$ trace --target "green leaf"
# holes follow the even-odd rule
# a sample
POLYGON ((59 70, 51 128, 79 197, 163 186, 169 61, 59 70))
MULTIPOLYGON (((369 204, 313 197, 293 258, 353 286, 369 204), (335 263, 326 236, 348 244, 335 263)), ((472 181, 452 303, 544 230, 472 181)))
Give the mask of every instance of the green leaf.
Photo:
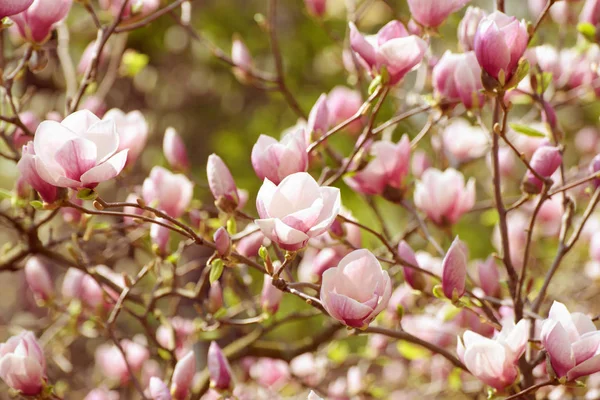
POLYGON ((258 253, 260 257, 262 260, 266 260, 268 256, 268 251, 267 249, 264 245, 260 247, 258 253))
POLYGON ((98 194, 92 189, 85 188, 78 191, 77 196, 78 199, 85 200, 93 200, 97 198, 98 194))
POLYGON ((149 61, 149 56, 130 49, 129 49, 124 53, 121 66, 123 75, 131 77, 135 77, 139 73, 148 65, 149 61))
POLYGON ((528 75, 530 67, 529 62, 525 59, 523 59, 519 62, 517 70, 513 75, 509 82, 508 82, 504 90, 508 90, 517 87, 521 80, 522 80, 528 75))
POLYGON ((435 285, 432 290, 432 294, 437 298, 441 299, 445 299, 446 297, 443 292, 443 289, 441 285, 435 285))
POLYGON ((215 319, 219 319, 227 315, 227 309, 222 307, 213 314, 213 316, 215 319))
POLYGON ((38 210, 43 209, 44 207, 43 203, 41 201, 35 200, 36 201, 31 201, 29 204, 34 208, 38 210))
POLYGON ((237 226, 235 218, 232 217, 227 220, 227 226, 226 224, 227 232, 231 235, 235 235, 237 232, 237 226))
POLYGON ((499 221, 499 217, 498 213, 496 209, 491 209, 483 212, 480 217, 480 220, 483 226, 495 226, 499 221))
POLYGON ((404 341, 397 341, 397 348, 399 352, 402 356, 408 360, 415 360, 426 359, 430 357, 429 351, 417 345, 404 341))
POLYGON ((596 38, 596 29, 594 25, 590 23, 584 22, 577 24, 577 28, 578 32, 582 34, 587 40, 591 42, 595 42, 596 38))
POLYGON ((552 81, 554 75, 550 72, 543 72, 541 78, 541 87, 538 87, 539 93, 542 94, 546 91, 552 81))
POLYGON ((509 124, 510 128, 519 133, 527 136, 534 137, 545 138, 546 136, 544 133, 537 130, 529 126, 522 124, 513 123, 509 124))
POLYGON ((377 75, 371 82, 368 89, 368 94, 371 95, 373 94, 382 83, 382 79, 381 75, 377 75))
POLYGON ((220 259, 216 259, 212 262, 211 267, 211 269, 209 277, 209 281, 211 284, 217 281, 221 276, 223 272, 224 268, 224 264, 222 260, 220 259))

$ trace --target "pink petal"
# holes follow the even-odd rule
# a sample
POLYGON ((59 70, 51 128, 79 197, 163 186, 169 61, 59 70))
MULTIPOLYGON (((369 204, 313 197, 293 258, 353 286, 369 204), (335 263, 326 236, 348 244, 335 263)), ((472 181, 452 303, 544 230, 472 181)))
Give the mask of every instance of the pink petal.
POLYGON ((82 185, 87 186, 112 179, 118 175, 123 169, 126 163, 128 150, 127 149, 121 151, 103 163, 91 169, 81 176, 81 181, 82 185))

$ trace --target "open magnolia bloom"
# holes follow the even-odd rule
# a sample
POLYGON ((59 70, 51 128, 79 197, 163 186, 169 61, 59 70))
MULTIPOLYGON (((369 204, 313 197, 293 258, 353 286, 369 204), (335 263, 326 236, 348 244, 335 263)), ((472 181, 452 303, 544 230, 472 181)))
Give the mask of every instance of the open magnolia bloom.
POLYGON ((288 175, 278 186, 266 178, 258 194, 256 204, 260 219, 254 220, 266 237, 277 243, 283 250, 295 251, 305 247, 309 239, 325 232, 332 224, 339 213, 341 205, 339 189, 331 187, 320 187, 310 174, 303 172, 288 175))
POLYGON ((513 383, 518 375, 517 364, 520 357, 524 353, 528 338, 529 324, 528 320, 522 320, 515 325, 510 321, 505 321, 502 331, 498 333, 494 339, 490 339, 471 331, 465 331, 462 340, 458 337, 457 352, 459 357, 473 375, 488 385, 501 390, 513 383))
POLYGON ((589 317, 581 313, 570 313, 564 304, 555 301, 549 312, 549 316, 542 325, 541 340, 550 358, 552 367, 556 375, 560 378, 565 377, 569 381, 600 371, 600 332, 589 317))
POLYGON ((90 111, 82 110, 72 114, 59 123, 55 121, 45 121, 40 124, 34 137, 35 165, 37 172, 42 179, 54 186, 77 189, 84 188, 94 188, 101 182, 109 180, 117 176, 125 166, 128 150, 123 150, 117 153, 119 142, 119 135, 116 130, 115 122, 111 120, 102 121, 90 111))

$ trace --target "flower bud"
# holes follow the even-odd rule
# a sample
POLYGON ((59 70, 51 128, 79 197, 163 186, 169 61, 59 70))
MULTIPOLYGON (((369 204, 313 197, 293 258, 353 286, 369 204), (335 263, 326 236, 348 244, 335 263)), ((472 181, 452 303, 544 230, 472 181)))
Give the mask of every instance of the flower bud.
MULTIPOLYGON (((273 280, 271 276, 265 274, 263 287, 261 295, 261 303, 264 311, 268 313, 273 314, 277 312, 283 296, 283 292, 281 291, 273 285, 273 280)), ((274 262, 275 269, 280 266, 279 262, 274 262)))
POLYGON ((323 135, 329 130, 329 112, 327 102, 327 94, 322 94, 313 107, 310 112, 306 129, 306 136, 307 134, 306 142, 309 143, 323 135))
POLYGON ((239 206, 239 199, 238 190, 232 175, 226 165, 220 157, 215 154, 211 154, 208 159, 207 168, 208 183, 211 191, 215 199, 215 204, 221 209, 226 212, 232 212, 239 206))
POLYGON ((585 4, 581 12, 580 17, 580 22, 587 23, 595 26, 600 23, 600 0, 586 0, 585 4))
POLYGON ((218 390, 229 390, 232 385, 232 375, 231 368, 226 357, 217 343, 213 341, 209 347, 207 359, 208 368, 210 376, 211 386, 218 390))
POLYGON ((28 259, 24 269, 25 273, 25 277, 29 287, 37 298, 46 301, 53 297, 54 291, 53 283, 44 261, 40 257, 33 256, 28 259))
MULTIPOLYGON (((361 108, 363 104, 362 94, 359 91, 350 89, 344 86, 337 86, 329 92, 327 99, 327 106, 329 113, 329 123, 332 127, 344 122, 354 116, 361 108)), ((353 134, 359 133, 363 125, 363 119, 358 119, 351 123, 344 129, 353 134)))
POLYGON ((499 297, 501 292, 500 279, 500 275, 499 270, 493 257, 491 255, 488 259, 483 262, 478 263, 477 268, 478 275, 479 279, 479 285, 483 290, 485 294, 491 297, 499 297))
POLYGON ((265 135, 261 135, 255 145, 253 146, 251 155, 252 165, 259 179, 263 180, 266 178, 275 184, 279 184, 284 178, 293 173, 306 171, 308 167, 308 158, 306 142, 303 131, 300 129, 286 134, 279 143, 275 138, 265 135))
MULTIPOLYGON (((170 237, 170 229, 156 223, 152 223, 150 230, 150 237, 153 244, 158 250, 159 254, 164 255, 168 254, 169 241, 170 237)), ((168 221, 161 218, 157 220, 165 223, 169 223, 168 221)))
POLYGON ((266 239, 264 235, 261 231, 257 231, 246 236, 239 240, 236 244, 236 251, 240 254, 246 257, 254 257, 258 255, 259 250, 263 244, 268 247, 267 241, 270 245, 270 240, 266 239))
POLYGON ((472 51, 474 48, 474 40, 478 25, 483 18, 487 15, 485 11, 477 7, 469 6, 465 14, 458 27, 458 40, 464 52, 472 51))
POLYGON ((234 35, 232 45, 231 56, 232 60, 235 65, 233 70, 234 74, 238 80, 243 83, 248 81, 250 78, 250 72, 253 67, 253 61, 252 56, 245 44, 238 35, 234 35))
POLYGON ((208 296, 208 310, 213 314, 223 307, 223 294, 221 286, 218 280, 210 284, 208 296))
POLYGON ((454 54, 447 50, 440 60, 433 69, 433 73, 432 77, 434 89, 437 95, 449 101, 459 101, 463 103, 467 109, 475 108, 479 108, 484 105, 485 97, 482 92, 483 88, 481 77, 481 69, 473 52, 461 53, 454 54))
POLYGON ((68 15, 72 4, 72 0, 34 0, 30 7, 18 14, 11 17, 17 26, 20 34, 25 40, 37 43, 42 43, 46 41, 54 27, 68 15))
POLYGON ((150 380, 148 388, 148 392, 151 400, 171 400, 172 398, 168 388, 166 384, 162 380, 157 377, 152 376, 150 380))
POLYGON ((184 174, 174 174, 165 168, 158 166, 152 168, 149 177, 145 179, 142 188, 142 194, 144 202, 149 205, 153 205, 172 217, 177 218, 183 215, 190 204, 193 197, 193 184, 184 174))
POLYGON ((187 152, 186 147, 182 139, 174 128, 168 127, 165 133, 163 143, 163 152, 169 164, 173 169, 181 171, 189 171, 190 165, 187 152))
MULTIPOLYGON (((38 117, 32 111, 26 111, 19 114, 19 117, 22 123, 28 128, 29 132, 34 133, 39 125, 40 121, 38 117)), ((19 127, 17 127, 14 132, 12 136, 13 144, 15 148, 20 149, 25 145, 31 141, 33 137, 29 135, 19 127)))
POLYGON ((224 227, 221 227, 214 233, 213 238, 216 248, 217 254, 221 257, 227 257, 231 252, 231 238, 227 231, 224 227))
POLYGON ((403 266, 403 269, 405 280, 413 289, 420 290, 424 290, 426 282, 422 274, 411 267, 414 266, 420 266, 417 260, 414 252, 410 246, 404 240, 399 243, 398 248, 398 254, 401 259, 411 264, 411 266, 403 266))
POLYGON ((174 369, 172 378, 171 391, 174 400, 184 400, 187 396, 192 386, 192 382, 196 371, 196 359, 192 350, 188 354, 178 361, 174 369))
POLYGON ((590 173, 599 173, 599 177, 596 178, 591 181, 592 184, 595 190, 596 189, 600 186, 600 153, 593 158, 593 159, 590 164, 589 169, 590 173))
POLYGON ((42 392, 46 375, 46 361, 42 350, 33 333, 26 331, 18 335, 12 337, 6 342, 0 345, 0 378, 11 388, 20 392, 20 394, 27 396, 36 396, 42 392))
MULTIPOLYGON (((542 178, 549 178, 560 166, 562 162, 562 156, 560 151, 557 147, 549 146, 542 146, 535 151, 530 162, 530 167, 538 173, 542 178)), ((541 192, 543 188, 543 182, 528 169, 524 178, 523 188, 527 193, 536 194, 541 192)))
POLYGON ((446 0, 442 1, 436 0, 407 0, 412 17, 414 19, 421 25, 433 28, 440 26, 446 19, 449 15, 457 11, 471 0, 446 0))
POLYGON ((420 179, 422 175, 426 170, 432 166, 431 161, 429 157, 425 151, 419 149, 414 152, 412 156, 411 165, 411 171, 413 176, 420 179))
POLYGON ((445 297, 454 301, 460 298, 465 293, 467 258, 467 247, 457 236, 448 250, 442 262, 442 287, 445 297))
POLYGON ((326 11, 327 5, 327 0, 305 0, 305 4, 307 9, 310 14, 316 17, 323 17, 326 11))

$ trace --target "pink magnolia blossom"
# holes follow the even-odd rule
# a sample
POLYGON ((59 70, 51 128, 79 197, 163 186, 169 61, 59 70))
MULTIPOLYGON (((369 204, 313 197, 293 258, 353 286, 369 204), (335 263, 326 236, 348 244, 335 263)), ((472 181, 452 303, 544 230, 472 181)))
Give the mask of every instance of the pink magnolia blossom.
POLYGON ((156 338, 158 343, 163 347, 167 349, 174 350, 179 360, 188 353, 191 348, 193 335, 195 331, 194 322, 191 320, 176 316, 169 320, 171 326, 161 325, 156 332, 156 338))
POLYGON ((415 20, 422 25, 428 27, 435 28, 439 26, 447 19, 449 15, 459 10, 467 4, 471 0, 447 0, 443 1, 435 0, 407 0, 412 17, 415 20))
POLYGON ((458 165, 481 157, 485 155, 489 148, 489 140, 487 134, 480 127, 471 125, 469 122, 463 119, 454 119, 444 130, 442 134, 442 139, 443 149, 449 158, 452 165, 458 165))
POLYGON ((234 210, 240 206, 240 198, 238 189, 231 173, 227 166, 219 156, 215 154, 211 154, 208 159, 207 166, 207 174, 209 187, 215 199, 215 203, 221 208, 228 210, 234 210))
POLYGON ((558 377, 566 377, 568 382, 600 371, 600 332, 589 317, 581 313, 570 313, 564 304, 555 301, 550 309, 548 318, 543 322, 541 336, 542 343, 550 358, 552 367, 558 377))
POLYGON ((78 188, 94 188, 101 182, 114 178, 121 172, 126 163, 128 150, 117 151, 119 146, 119 137, 114 120, 103 121, 86 109, 72 114, 59 123, 54 121, 45 121, 40 124, 34 137, 35 164, 38 175, 48 183, 59 187, 78 188))
POLYGON ((483 107, 485 99, 481 77, 481 68, 478 63, 474 52, 460 53, 453 53, 446 51, 440 60, 433 69, 433 74, 432 79, 435 92, 441 97, 449 101, 461 101, 467 109, 483 107))
POLYGON ((68 300, 77 299, 83 302, 83 304, 94 310, 105 303, 102 288, 93 278, 82 271, 74 268, 69 268, 63 279, 61 292, 63 297, 68 300))
POLYGON ((148 388, 148 392, 151 400, 171 400, 172 398, 171 394, 167 385, 160 378, 156 377, 151 377, 148 388))
POLYGON ((243 41, 238 37, 234 37, 232 44, 231 57, 234 64, 239 68, 243 70, 250 71, 252 68, 253 61, 252 56, 249 50, 243 41))
POLYGON ((459 240, 458 236, 457 236, 448 250, 442 262, 442 288, 445 296, 449 299, 454 300, 460 298, 464 294, 466 282, 468 255, 468 250, 466 244, 459 240))
POLYGON ((46 301, 53 297, 54 293, 54 286, 46 265, 45 261, 39 257, 33 256, 27 260, 24 270, 26 280, 30 289, 36 297, 46 301))
POLYGON ((600 20, 600 0, 586 0, 582 11, 581 12, 579 20, 582 22, 589 23, 595 26, 599 24, 600 20))
MULTIPOLYGON (((89 96, 82 102, 81 109, 88 110, 100 118, 107 112, 108 108, 106 104, 103 99, 97 96, 89 96)), ((59 122, 63 119, 61 118, 56 120, 59 122)), ((48 114, 47 118, 50 119, 50 114, 48 114)), ((60 114, 55 116, 60 117, 60 114)))
MULTIPOLYGON (((559 148, 551 146, 542 146, 535 151, 530 162, 531 167, 542 177, 546 178, 550 178, 555 171, 559 168, 562 162, 562 156, 559 148)), ((543 182, 528 169, 524 178, 524 189, 529 193, 541 193, 543 186, 543 182)))
POLYGON ((379 262, 372 253, 365 249, 361 249, 352 252, 342 259, 336 268, 332 268, 324 272, 320 295, 324 307, 332 317, 349 326, 357 328, 364 328, 386 307, 391 296, 392 286, 388 272, 383 270, 379 262))
POLYGON ((127 339, 123 339, 120 344, 125 354, 125 358, 116 345, 102 345, 97 348, 95 354, 96 364, 107 378, 124 383, 128 382, 130 378, 129 366, 135 374, 141 370, 143 365, 149 358, 149 352, 147 348, 137 343, 127 339))
POLYGON ((68 15, 72 4, 72 0, 34 0, 32 4, 24 11, 11 17, 17 26, 19 30, 20 35, 26 40, 38 43, 45 42, 56 25, 68 15))
POLYGON ((405 280, 413 289, 418 290, 423 290, 425 287, 425 281, 423 275, 412 267, 420 267, 415 254, 411 247, 403 239, 398 246, 398 254, 403 261, 410 263, 410 266, 403 265, 403 269, 405 280))
POLYGON ((271 136, 261 135, 252 149, 251 157, 253 167, 259 179, 263 180, 266 178, 277 185, 287 176, 297 172, 305 172, 308 167, 308 155, 306 149, 306 141, 302 129, 285 135, 279 142, 271 136))
MULTIPOLYGON (((142 16, 150 14, 155 11, 160 7, 160 0, 129 0, 123 12, 123 18, 130 18, 136 16, 142 16)), ((104 9, 110 11, 113 17, 117 17, 121 10, 124 0, 100 0, 100 6, 104 9)))
MULTIPOLYGON (((22 123, 27 127, 30 132, 35 132, 40 123, 40 121, 36 114, 30 111, 26 111, 19 114, 19 117, 22 123)), ((13 145, 18 149, 21 148, 33 139, 33 137, 27 134, 19 127, 17 127, 14 132, 12 136, 13 145)))
POLYGON ((258 358, 250 367, 250 376, 260 385, 264 387, 276 389, 282 387, 290 378, 290 369, 288 363, 284 361, 270 358, 258 358))
POLYGON ((120 138, 118 151, 120 151, 128 149, 128 153, 126 165, 129 166, 134 164, 141 154, 146 144, 149 131, 149 128, 145 118, 140 111, 134 111, 126 113, 118 109, 111 109, 103 116, 103 121, 112 120, 115 122, 116 128, 120 138))
POLYGON ((354 23, 350 23, 350 43, 353 50, 370 73, 374 76, 380 74, 383 67, 385 67, 389 75, 391 84, 396 84, 409 72, 421 62, 428 47, 427 42, 417 36, 409 35, 406 29, 402 23, 398 21, 391 21, 382 28, 376 36, 365 37, 358 30, 354 23))
POLYGON ((518 371, 516 365, 526 348, 529 331, 529 324, 527 320, 521 320, 516 325, 510 321, 505 321, 501 332, 496 335, 494 339, 490 339, 471 331, 465 331, 462 340, 458 339, 457 352, 459 357, 473 375, 486 384, 500 390, 512 384, 518 376, 518 371))
POLYGON ((209 311, 214 314, 223 307, 224 303, 223 298, 223 293, 221 285, 218 280, 210 285, 208 296, 207 307, 209 311))
POLYGON ((562 66, 560 62, 560 54, 554 46, 546 44, 528 49, 525 55, 530 63, 531 68, 539 67, 540 71, 552 73, 553 82, 558 82, 562 74, 562 66))
POLYGON ((34 148, 33 142, 29 142, 27 145, 23 146, 22 155, 17 165, 18 168, 21 174, 21 178, 30 186, 37 191, 40 196, 45 203, 54 203, 59 197, 59 192, 56 186, 45 181, 40 175, 36 166, 36 154, 34 148))
POLYGON ((305 129, 306 143, 309 143, 325 134, 328 130, 330 126, 329 110, 327 100, 327 95, 323 93, 314 105, 309 114, 307 124, 305 129))
MULTIPOLYGON (((262 245, 268 246, 272 242, 259 230, 245 236, 236 243, 235 247, 237 252, 242 255, 246 257, 253 257, 257 256, 259 250, 262 245)), ((251 224, 250 227, 255 229, 258 227, 254 224, 251 224)))
MULTIPOLYGON (((261 294, 261 301, 263 309, 267 312, 271 314, 276 313, 283 297, 283 292, 274 286, 272 277, 268 275, 265 275, 264 278, 263 288, 261 294)), ((280 265, 279 262, 275 262, 274 265, 277 269, 280 265)))
POLYGON ((11 0, 9 1, 3 1, 0 5, 0 20, 5 17, 17 14, 22 12, 32 5, 33 0, 11 0))
POLYGON ((181 217, 189 206, 193 196, 193 184, 184 174, 174 174, 162 167, 156 166, 151 171, 149 176, 144 182, 142 189, 143 200, 149 205, 157 204, 156 206, 170 216, 176 218, 181 217))
POLYGON ((43 351, 38 343, 34 334, 28 331, 24 331, 18 335, 9 338, 7 342, 0 344, 0 378, 11 388, 19 391, 24 395, 38 395, 42 390, 45 383, 46 371, 46 362, 43 351))
MULTIPOLYGON (((88 44, 81 56, 77 69, 78 74, 84 75, 91 66, 96 54, 98 44, 97 44, 95 40, 88 44)), ((100 69, 105 67, 110 56, 110 48, 108 44, 103 47, 103 48, 98 58, 98 68, 100 69)))
MULTIPOLYGON (((150 238, 153 245, 159 255, 163 256, 167 255, 169 251, 170 229, 163 225, 154 223, 150 227, 150 238)), ((162 218, 157 218, 158 222, 169 225, 169 221, 162 218)))
POLYGON ((410 166, 410 153, 411 149, 410 142, 408 135, 404 135, 400 141, 395 144, 389 141, 382 140, 376 142, 370 146, 370 162, 362 169, 351 176, 344 179, 347 184, 354 190, 361 193, 372 195, 381 195, 388 191, 392 198, 399 198, 406 184, 406 179, 408 175, 410 166), (400 192, 397 194, 392 194, 395 192, 400 192))
MULTIPOLYGON (((343 86, 337 86, 331 90, 327 96, 327 106, 329 113, 329 125, 333 127, 341 123, 354 116, 359 111, 363 104, 362 96, 360 92, 343 86)), ((358 119, 347 126, 348 132, 355 133, 359 132, 363 124, 362 120, 358 119)))
POLYGON ((319 397, 315 392, 311 390, 307 398, 307 400, 323 400, 323 398, 319 397))
POLYGON ((214 388, 218 390, 226 390, 231 388, 232 384, 232 372, 228 361, 223 352, 216 342, 212 341, 208 351, 207 362, 211 383, 214 388))
POLYGON ((288 176, 277 186, 269 180, 265 180, 257 196, 256 205, 260 219, 254 220, 265 236, 274 241, 282 248, 289 251, 295 251, 305 247, 309 239, 325 232, 332 225, 340 210, 340 190, 332 187, 320 187, 316 181, 308 173, 300 172, 288 176))
POLYGON ((163 152, 170 166, 174 169, 181 171, 188 171, 190 167, 190 164, 186 147, 181 137, 173 127, 168 127, 165 133, 163 141, 163 152))
POLYGON ((189 353, 178 361, 175 367, 172 378, 171 388, 171 392, 174 400, 182 400, 186 398, 192 386, 192 382, 196 371, 196 362, 194 352, 190 351, 189 353))
POLYGON ((474 40, 477 29, 480 22, 487 14, 485 11, 477 7, 469 6, 466 11, 465 14, 458 27, 458 39, 463 51, 468 52, 474 50, 474 40))
POLYGON ((423 173, 421 180, 417 182, 414 197, 415 205, 421 210, 435 223, 439 225, 449 224, 453 224, 457 222, 463 214, 472 209, 475 202, 475 182, 472 177, 465 186, 464 177, 461 173, 453 169, 447 169, 443 172, 436 169, 430 168, 423 173))
POLYGON ((411 171, 414 177, 421 178, 423 173, 432 166, 431 161, 428 156, 426 152, 421 149, 419 149, 414 152, 412 156, 411 167, 411 171))
POLYGON ((479 24, 474 41, 474 49, 477 59, 483 70, 493 78, 498 80, 503 73, 505 82, 508 82, 516 71, 519 62, 527 47, 528 41, 528 35, 526 23, 506 14, 496 11, 488 16, 484 17, 479 24))
POLYGON ((231 251, 231 238, 227 231, 224 227, 220 227, 213 236, 213 238, 216 248, 217 253, 220 257, 224 257, 228 256, 231 251))

